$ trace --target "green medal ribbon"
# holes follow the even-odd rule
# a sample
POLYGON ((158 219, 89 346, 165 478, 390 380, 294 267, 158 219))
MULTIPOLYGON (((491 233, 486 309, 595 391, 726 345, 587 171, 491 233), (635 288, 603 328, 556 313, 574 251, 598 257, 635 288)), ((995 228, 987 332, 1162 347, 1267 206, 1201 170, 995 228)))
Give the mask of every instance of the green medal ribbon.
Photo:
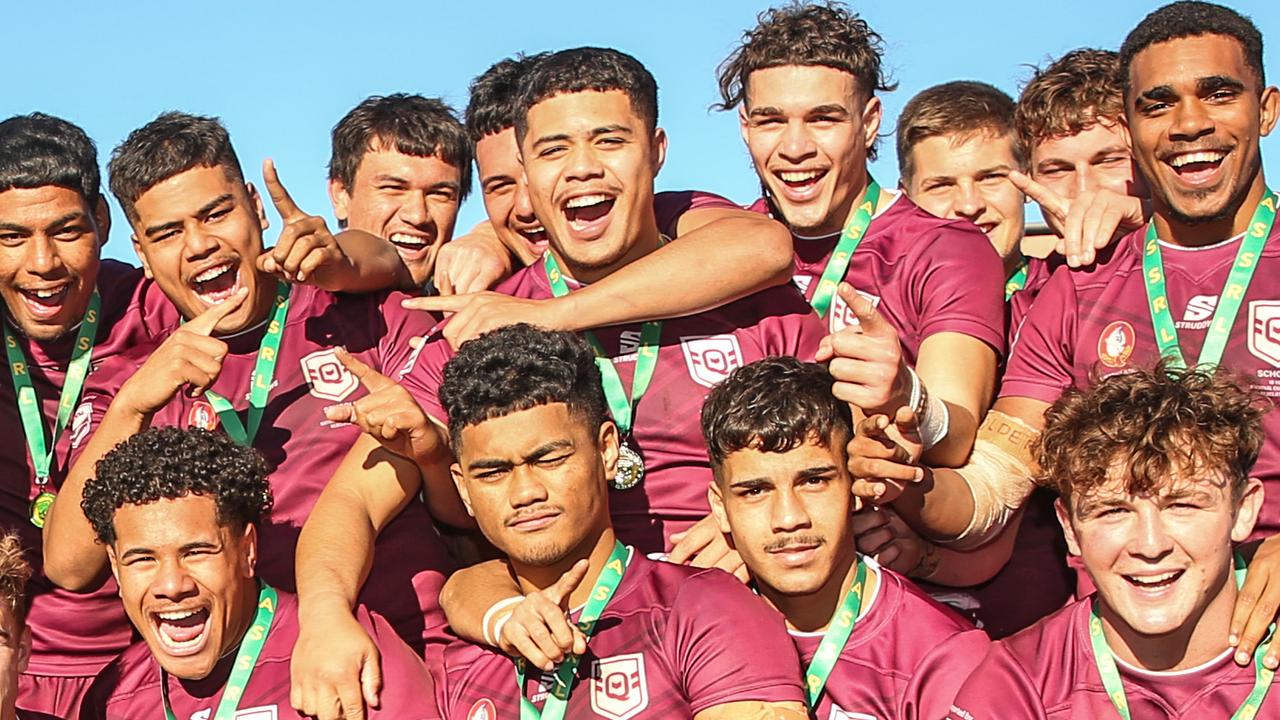
POLYGON ((281 280, 278 284, 274 303, 275 309, 259 348, 250 387, 247 430, 231 402, 224 397, 211 391, 206 391, 205 395, 216 413, 225 432, 240 445, 251 446, 260 426, 273 380, 280 346, 287 318, 290 296, 290 286, 281 280))
POLYGON ((812 709, 816 708, 830 674, 853 631, 861 609, 866 581, 867 571, 865 563, 858 559, 855 578, 841 605, 833 616, 825 633, 806 671, 806 697, 808 706, 812 709))
POLYGON ((1026 286, 1028 271, 1028 261, 1024 258, 1014 273, 1007 279, 1005 287, 1005 300, 1008 301, 1012 295, 1026 286))
MULTIPOLYGON (((1268 188, 1257 208, 1242 241, 1204 340, 1197 364, 1217 365, 1220 361, 1246 292, 1275 219, 1278 199, 1276 194, 1268 188)), ((1185 365, 1178 339, 1177 329, 1170 312, 1160 247, 1154 220, 1149 225, 1146 233, 1143 268, 1150 313, 1160 354, 1181 366, 1185 365)))
POLYGON ((38 528, 42 529, 55 496, 48 488, 52 473, 57 442, 68 424, 81 394, 90 366, 100 315, 100 294, 95 290, 91 296, 76 337, 72 358, 66 371, 51 438, 46 438, 46 431, 39 398, 30 376, 30 366, 11 328, 5 322, 4 333, 8 362, 26 442, 35 469, 37 494, 31 504, 30 521, 38 528))
MULTIPOLYGON (((517 661, 516 666, 517 689, 521 699, 520 720, 563 720, 581 656, 569 655, 557 667, 555 673, 555 684, 548 694, 541 712, 524 696, 525 676, 524 660, 517 661)), ((630 556, 627 547, 615 539, 615 545, 591 592, 589 599, 576 624, 587 640, 591 639, 596 623, 613 596, 629 563, 630 556)))
MULTIPOLYGON (((595 351, 597 365, 602 375, 602 386, 613 418, 619 429, 620 435, 624 439, 630 435, 634 420, 634 410, 650 384, 658 359, 658 350, 661 333, 662 320, 643 322, 631 395, 629 399, 617 370, 605 349, 592 332, 588 331, 583 334, 595 351)), ((544 267, 554 297, 562 297, 569 294, 570 290, 554 257, 549 252, 544 255, 544 267)))
MULTIPOLYGON (((1106 640, 1101 619, 1098 613, 1098 602, 1095 597, 1090 615, 1089 630, 1094 660, 1109 698, 1123 720, 1130 720, 1131 716, 1122 682, 1114 656, 1106 640)), ((1255 650, 1255 685, 1240 707, 1231 716, 1232 720, 1252 720, 1257 714, 1268 692, 1275 673, 1263 665, 1263 658, 1270 643, 1270 637, 1255 650)), ((1243 558, 1235 554, 1235 573, 1237 585, 1243 585, 1246 570, 1243 558)))
MULTIPOLYGON (((268 635, 278 603, 277 590, 265 583, 260 583, 257 611, 252 623, 241 642, 240 648, 216 710, 211 720, 233 720, 237 713, 239 703, 247 686, 268 635)), ((161 692, 166 720, 176 720, 169 698, 167 673, 161 670, 161 692)))
POLYGON ((810 303, 819 317, 826 317, 840 282, 844 277, 853 255, 863 238, 877 209, 881 188, 874 179, 868 175, 868 184, 842 231, 841 236, 821 276, 810 303))

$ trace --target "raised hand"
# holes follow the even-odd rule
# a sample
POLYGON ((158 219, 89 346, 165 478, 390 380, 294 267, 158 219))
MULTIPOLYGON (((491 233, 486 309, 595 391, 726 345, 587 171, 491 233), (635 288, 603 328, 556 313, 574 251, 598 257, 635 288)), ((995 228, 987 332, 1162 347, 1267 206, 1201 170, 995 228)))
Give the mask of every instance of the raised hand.
POLYGON ((368 391, 368 395, 354 402, 331 406, 324 411, 329 421, 354 424, 381 443, 387 450, 416 462, 433 456, 444 444, 439 432, 404 387, 378 372, 342 348, 336 350, 337 358, 360 382, 368 391))
POLYGON ((734 575, 743 582, 749 582, 749 574, 744 562, 737 550, 731 547, 714 516, 708 515, 684 532, 676 533, 669 537, 674 546, 666 560, 676 564, 687 564, 694 567, 719 568, 734 575))
POLYGON ((257 259, 257 269, 277 276, 291 283, 304 283, 322 268, 350 268, 351 262, 327 227, 326 221, 322 217, 309 214, 300 209, 280 180, 272 159, 266 159, 263 164, 264 184, 272 201, 282 218, 284 226, 275 246, 263 252, 257 259))
POLYGON ((854 480, 853 493, 867 501, 883 504, 892 502, 901 494, 907 484, 923 480, 926 471, 917 464, 923 451, 915 415, 911 408, 901 407, 893 418, 882 414, 871 415, 858 422, 854 436, 848 444, 848 468, 854 480))
POLYGON ((499 293, 486 291, 459 295, 412 298, 402 301, 402 306, 409 309, 443 313, 451 317, 442 329, 443 335, 455 350, 467 341, 501 327, 523 322, 550 329, 569 329, 555 311, 562 307, 553 300, 533 300, 514 297, 499 293))
POLYGON ((816 358, 817 362, 828 362, 828 368, 835 380, 832 394, 867 414, 894 415, 900 407, 909 404, 912 384, 909 369, 903 356, 898 333, 868 299, 858 294, 851 285, 842 282, 837 290, 859 320, 859 327, 850 326, 824 338, 819 347, 816 358))
POLYGON ((531 664, 545 671, 550 671, 570 654, 581 655, 586 652, 587 641, 584 635, 567 617, 565 608, 571 595, 584 579, 589 568, 588 560, 578 560, 557 582, 545 589, 529 594, 506 615, 495 618, 495 625, 501 624, 497 636, 498 647, 508 655, 525 658, 531 664))
POLYGON ((1092 264, 1097 251, 1107 246, 1124 233, 1142 227, 1146 221, 1145 212, 1141 199, 1102 188, 1090 190, 1081 189, 1075 198, 1068 198, 1048 188, 1021 172, 1013 171, 1008 176, 1015 186, 1040 206, 1046 221, 1060 238, 1054 250, 1065 256, 1069 266, 1076 267, 1092 264))

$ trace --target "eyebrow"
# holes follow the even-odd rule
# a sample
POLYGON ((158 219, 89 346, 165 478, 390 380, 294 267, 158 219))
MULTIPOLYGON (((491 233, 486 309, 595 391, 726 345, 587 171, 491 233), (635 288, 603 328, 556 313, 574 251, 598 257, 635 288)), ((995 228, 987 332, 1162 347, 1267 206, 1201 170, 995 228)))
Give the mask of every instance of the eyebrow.
MULTIPOLYGON (((54 228, 62 226, 74 221, 87 218, 87 213, 77 210, 68 213, 46 224, 45 228, 54 228)), ((14 223, 0 222, 0 230, 28 234, 32 234, 32 228, 14 223)))
MULTIPOLYGON (((202 217, 206 215, 217 207, 235 198, 231 193, 225 193, 212 200, 201 207, 193 213, 193 217, 202 217)), ((144 232, 148 236, 167 230, 177 228, 182 226, 184 220, 176 220, 153 226, 147 227, 144 232)))
MULTIPOLYGON (((534 462, 549 454, 558 450, 574 448, 571 440, 563 439, 550 441, 538 447, 523 457, 523 463, 534 462)), ((468 464, 468 470, 497 469, 502 469, 511 467, 516 464, 509 460, 498 458, 480 458, 468 464)))
POLYGON ((508 173, 496 173, 488 176, 482 177, 480 182, 482 186, 484 186, 500 180, 505 181, 515 181, 515 176, 508 173))
POLYGON ((1245 89, 1245 84, 1240 80, 1231 76, 1216 75, 1198 78, 1196 82, 1197 92, 1205 94, 1220 90, 1227 89, 1242 93, 1245 89))
MULTIPOLYGON (((594 128, 588 133, 588 137, 593 138, 606 134, 613 133, 622 133, 628 135, 634 135, 634 131, 629 127, 625 125, 615 123, 594 128)), ((559 133, 540 137, 533 144, 535 147, 546 143, 563 141, 571 139, 571 135, 567 133, 559 133)))

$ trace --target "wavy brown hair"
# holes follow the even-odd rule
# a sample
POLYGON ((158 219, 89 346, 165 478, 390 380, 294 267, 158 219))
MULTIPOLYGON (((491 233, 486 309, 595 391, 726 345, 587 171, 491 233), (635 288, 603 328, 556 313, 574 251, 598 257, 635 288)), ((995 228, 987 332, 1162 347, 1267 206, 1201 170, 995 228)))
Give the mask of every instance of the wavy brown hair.
POLYGON ((1100 121, 1119 122, 1124 110, 1123 92, 1119 76, 1119 55, 1113 51, 1088 48, 1081 48, 1069 52, 1042 69, 1038 69, 1022 90, 1015 114, 1015 127, 1023 145, 1029 150, 1046 139, 1077 134, 1100 121))
POLYGON ((1256 392, 1243 388, 1227 370, 1208 368, 1180 369, 1163 361, 1153 368, 1106 377, 1087 390, 1070 390, 1045 412, 1045 428, 1033 449, 1039 466, 1037 482, 1058 491, 1068 503, 1073 493, 1093 491, 1113 480, 1118 472, 1128 493, 1138 495, 1154 493, 1176 474, 1193 476, 1210 469, 1221 471, 1237 500, 1242 494, 1263 442, 1262 420, 1270 405, 1256 392))
MULTIPOLYGON (((0 601, 12 612, 17 628, 21 628, 25 622, 27 605, 26 586, 32 572, 30 565, 26 560, 20 538, 16 534, 8 533, 0 537, 0 601)), ((16 633, 14 637, 15 643, 17 638, 16 633)))

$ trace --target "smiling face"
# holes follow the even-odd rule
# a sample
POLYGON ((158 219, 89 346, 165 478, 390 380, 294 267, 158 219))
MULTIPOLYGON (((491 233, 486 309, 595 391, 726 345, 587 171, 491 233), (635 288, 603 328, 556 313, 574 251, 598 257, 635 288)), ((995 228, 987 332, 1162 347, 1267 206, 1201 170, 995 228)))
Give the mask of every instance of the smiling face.
POLYGON ((923 209, 938 217, 964 219, 973 222, 986 234, 1001 257, 1007 258, 1017 254, 1024 230, 1024 195, 1009 181, 1009 173, 1019 167, 1014 151, 1014 137, 1011 133, 999 135, 980 133, 963 137, 936 136, 923 139, 911 148, 912 175, 906 189, 908 196, 923 209))
POLYGON ((330 180, 330 194, 336 217, 353 229, 364 231, 389 240, 396 248, 416 283, 421 284, 430 278, 435 256, 442 244, 451 238, 460 204, 460 170, 437 156, 420 157, 402 153, 375 140, 371 149, 364 153, 357 167, 351 189, 336 180, 330 180))
POLYGON ((711 506, 724 532, 728 533, 762 592, 766 595, 811 595, 832 584, 839 586, 855 555, 851 518, 854 502, 845 462, 843 441, 833 442, 829 448, 812 439, 786 452, 765 452, 749 447, 727 454, 710 493, 711 506))
POLYGON ((592 428, 572 414, 565 403, 550 403, 464 427, 457 447, 458 462, 451 468, 461 496, 486 538, 518 565, 541 567, 555 565, 568 557, 585 556, 609 521, 606 479, 613 476, 617 455, 617 430, 611 421, 592 428))
POLYGON ((228 177, 221 167, 197 167, 162 181, 144 192, 135 202, 134 243, 147 274, 187 319, 192 319, 211 306, 224 300, 243 287, 248 288, 250 301, 220 321, 214 331, 223 334, 241 331, 265 319, 273 302, 276 285, 274 277, 257 271, 255 262, 262 249, 262 234, 268 225, 259 196, 252 187, 228 177))
POLYGON ((527 266, 544 253, 549 245, 547 232, 534 213, 522 167, 514 127, 509 127, 499 132, 485 136, 476 143, 475 152, 483 201, 489 221, 503 245, 527 266))
POLYGON ((1231 578, 1233 543, 1245 540, 1252 531, 1262 499, 1261 481, 1251 479, 1241 501, 1235 500, 1224 477, 1213 473, 1169 481, 1155 494, 1130 497, 1117 477, 1101 488, 1072 496, 1069 511, 1059 502, 1058 512, 1071 553, 1080 556, 1104 603, 1121 624, 1143 636, 1166 635, 1195 625, 1210 605, 1226 596, 1226 614, 1230 616, 1234 585, 1231 578))
POLYGON ((867 157, 878 132, 882 115, 880 100, 861 90, 853 74, 827 67, 790 65, 756 70, 748 77, 746 101, 740 113, 741 131, 758 174, 790 228, 805 235, 823 235, 839 232, 865 183, 867 157))
POLYGON ((0 291, 12 322, 27 336, 37 341, 50 341, 67 333, 82 320, 95 286, 99 268, 99 250, 109 228, 109 213, 104 199, 92 206, 79 192, 56 186, 43 186, 31 189, 13 188, 0 193, 0 291))
POLYGON ((1259 142, 1275 125, 1279 101, 1275 87, 1262 88, 1254 72, 1247 65, 1240 45, 1233 37, 1206 35, 1156 43, 1135 54, 1130 66, 1126 116, 1138 164, 1149 184, 1157 214, 1185 226, 1234 220, 1232 229, 1239 232, 1255 208, 1244 202, 1251 193, 1260 196, 1263 185, 1259 142))
POLYGON ((195 680, 207 677, 222 657, 238 646, 255 613, 258 590, 254 575, 256 559, 256 532, 252 525, 236 528, 218 524, 215 500, 206 496, 191 495, 121 508, 113 515, 117 541, 107 549, 127 614, 164 670, 178 678, 195 680))
POLYGON ((554 249, 577 280, 588 282, 600 278, 653 249, 658 239, 653 207, 653 182, 665 159, 666 139, 662 129, 650 130, 623 91, 587 91, 555 95, 532 105, 527 114, 527 131, 520 146, 529 196, 536 216, 543 221, 554 249))

